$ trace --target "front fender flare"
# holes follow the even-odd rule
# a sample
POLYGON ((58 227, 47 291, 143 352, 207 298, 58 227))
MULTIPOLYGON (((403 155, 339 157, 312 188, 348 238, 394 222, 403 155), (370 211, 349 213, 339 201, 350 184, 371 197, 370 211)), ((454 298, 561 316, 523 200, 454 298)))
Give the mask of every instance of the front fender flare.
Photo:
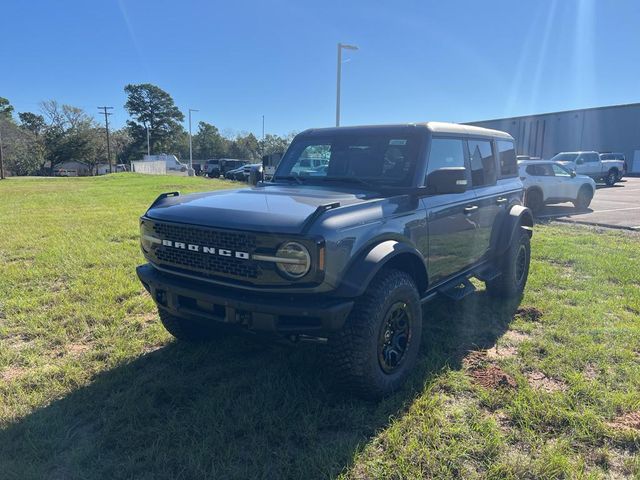
POLYGON ((363 295, 371 281, 379 271, 393 259, 401 256, 411 260, 411 268, 416 269, 422 275, 424 275, 424 286, 426 289, 427 276, 427 272, 424 258, 417 249, 410 245, 396 240, 385 240, 371 247, 358 255, 355 260, 349 264, 336 292, 338 296, 345 297, 355 297, 363 295))

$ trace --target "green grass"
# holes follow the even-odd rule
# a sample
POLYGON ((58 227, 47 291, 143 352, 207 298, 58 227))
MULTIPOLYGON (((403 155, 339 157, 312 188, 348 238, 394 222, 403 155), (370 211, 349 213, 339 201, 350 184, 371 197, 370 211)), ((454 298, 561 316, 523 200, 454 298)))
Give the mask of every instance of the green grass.
POLYGON ((210 345, 190 346, 176 343, 161 329, 152 302, 138 282, 133 268, 143 260, 138 247, 138 217, 160 192, 174 190, 185 192, 228 187, 225 182, 175 177, 151 177, 122 174, 97 178, 63 179, 10 179, 0 184, 0 479, 50 478, 328 478, 625 478, 640 478, 640 431, 610 425, 617 416, 640 410, 640 235, 543 224, 535 229, 530 280, 520 306, 536 307, 543 315, 516 314, 517 304, 491 301, 482 290, 459 303, 437 300, 426 308, 423 347, 418 368, 405 389, 380 403, 369 403, 347 396, 334 387, 320 347, 293 348, 243 337, 231 337, 210 345), (499 346, 483 361, 501 368, 516 381, 517 388, 486 388, 471 380, 464 358, 469 352, 499 346), (541 388, 531 378, 548 378, 549 388, 541 388))

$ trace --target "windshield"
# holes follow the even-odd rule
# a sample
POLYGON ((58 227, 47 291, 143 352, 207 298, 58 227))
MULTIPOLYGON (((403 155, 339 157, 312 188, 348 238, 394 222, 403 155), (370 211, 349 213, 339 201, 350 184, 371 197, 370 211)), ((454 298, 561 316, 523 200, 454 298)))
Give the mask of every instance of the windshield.
POLYGON ((414 175, 419 147, 419 137, 402 134, 365 134, 358 133, 321 137, 301 137, 293 143, 281 161, 274 176, 274 181, 294 178, 300 183, 312 183, 356 181, 365 185, 403 187, 411 185, 414 175))
POLYGON ((576 153, 560 153, 551 158, 552 161, 563 162, 574 162, 578 156, 580 154, 576 153))

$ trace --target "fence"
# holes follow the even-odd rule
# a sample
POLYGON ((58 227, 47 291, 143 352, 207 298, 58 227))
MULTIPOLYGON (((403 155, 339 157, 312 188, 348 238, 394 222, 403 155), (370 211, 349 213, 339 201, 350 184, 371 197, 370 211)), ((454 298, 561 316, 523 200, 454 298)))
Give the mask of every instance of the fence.
POLYGON ((160 175, 166 175, 167 172, 166 167, 166 162, 163 160, 159 161, 137 161, 131 162, 132 172, 147 174, 160 175))

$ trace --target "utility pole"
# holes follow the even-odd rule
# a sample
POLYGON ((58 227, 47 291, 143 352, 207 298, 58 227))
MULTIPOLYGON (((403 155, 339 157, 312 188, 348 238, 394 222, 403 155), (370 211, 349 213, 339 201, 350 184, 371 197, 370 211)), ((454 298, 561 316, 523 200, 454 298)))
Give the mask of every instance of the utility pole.
POLYGON ((101 107, 96 107, 100 110, 102 110, 105 118, 106 133, 107 145, 107 155, 109 167, 109 173, 113 173, 111 158, 110 151, 110 142, 109 129, 108 116, 113 114, 107 112, 114 107, 106 106, 101 107))
POLYGON ((264 156, 265 146, 265 115, 262 115, 262 145, 261 152, 262 156, 264 156))
POLYGON ((358 46, 339 43, 337 45, 337 79, 336 102, 336 127, 340 126, 340 110, 341 88, 341 80, 342 58, 342 49, 351 50, 358 50, 358 46))
POLYGON ((193 112, 197 112, 200 110, 188 108, 189 128, 189 157, 190 155, 189 166, 188 175, 193 177, 194 173, 193 166, 192 143, 192 130, 191 113, 193 112))
POLYGON ((150 139, 149 128, 146 123, 147 122, 144 122, 144 126, 146 131, 147 147, 147 156, 150 156, 150 139))
POLYGON ((0 125, 0 180, 4 180, 5 178, 4 174, 3 155, 2 139, 1 124, 0 125))

